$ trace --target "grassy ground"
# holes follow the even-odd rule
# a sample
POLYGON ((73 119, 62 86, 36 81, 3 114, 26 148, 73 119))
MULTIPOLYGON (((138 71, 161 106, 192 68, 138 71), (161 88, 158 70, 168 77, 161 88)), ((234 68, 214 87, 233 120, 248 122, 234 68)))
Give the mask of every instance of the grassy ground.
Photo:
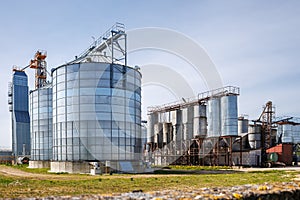
POLYGON ((25 165, 5 165, 16 169, 17 169, 21 170, 25 172, 35 173, 40 174, 48 174, 48 171, 51 169, 47 168, 39 168, 35 169, 31 168, 28 168, 29 165, 27 164, 23 164, 25 165))
POLYGON ((82 175, 52 174, 51 177, 57 177, 54 179, 39 179, 39 174, 46 174, 48 169, 26 169, 28 168, 17 166, 19 167, 13 167, 28 172, 35 173, 36 177, 20 177, 4 175, 0 174, 0 198, 4 198, 8 197, 12 198, 17 197, 35 197, 56 196, 69 195, 92 194, 105 194, 127 192, 135 190, 151 191, 169 189, 180 189, 187 190, 195 188, 207 187, 230 186, 246 184, 254 184, 268 182, 287 182, 294 178, 297 172, 272 171, 225 174, 201 174, 167 175, 158 175, 154 174, 148 175, 102 175, 96 176, 82 175), (60 175, 65 178, 60 179, 60 175))

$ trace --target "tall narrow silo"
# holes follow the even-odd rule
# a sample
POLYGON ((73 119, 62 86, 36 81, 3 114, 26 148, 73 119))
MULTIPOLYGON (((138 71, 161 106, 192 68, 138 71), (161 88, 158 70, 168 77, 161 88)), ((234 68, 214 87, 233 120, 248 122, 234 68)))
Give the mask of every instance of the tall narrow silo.
POLYGON ((28 97, 28 78, 25 72, 21 70, 14 70, 14 72, 11 85, 9 87, 9 101, 8 101, 10 108, 12 122, 12 148, 13 156, 15 156, 15 160, 20 156, 30 156, 31 149, 30 138, 30 123, 28 97))
POLYGON ((207 137, 220 137, 221 135, 221 129, 220 110, 220 98, 212 98, 208 100, 207 105, 207 122, 208 126, 207 131, 207 137))
POLYGON ((171 122, 170 121, 170 112, 159 112, 158 114, 159 120, 158 118, 158 122, 165 123, 171 122))
POLYGON ((165 145, 171 142, 172 140, 173 135, 172 128, 172 124, 170 123, 163 123, 163 141, 164 145, 165 145))
POLYGON ((162 148, 163 144, 163 123, 156 123, 154 126, 154 143, 158 148, 162 148))
POLYGON ((78 62, 64 65, 52 70, 53 82, 53 160, 51 163, 51 171, 58 172, 89 172, 88 161, 95 161, 105 163, 114 170, 123 170, 136 171, 135 166, 139 165, 142 157, 141 145, 141 75, 137 68, 117 64, 113 64, 102 62, 78 62))
POLYGON ((148 114, 147 131, 147 143, 150 143, 154 141, 154 124, 158 123, 158 114, 157 112, 153 112, 153 113, 148 114))
POLYGON ((276 138, 276 142, 277 144, 282 143, 282 125, 278 125, 277 130, 276 138))
POLYGON ((242 116, 240 117, 238 117, 238 135, 243 135, 241 134, 246 133, 248 132, 249 120, 246 118, 242 116))
POLYGON ((193 138, 193 124, 194 112, 194 108, 193 106, 189 106, 187 107, 182 109, 182 113, 183 131, 183 140, 189 140, 193 138))
POLYGON ((238 122, 237 115, 238 117, 237 106, 237 96, 235 95, 230 95, 228 96, 222 96, 221 99, 221 135, 224 136, 233 136, 238 135, 238 122))
POLYGON ((52 139, 53 141, 52 134, 52 86, 53 85, 49 84, 45 86, 30 92, 30 118, 31 124, 30 122, 31 144, 31 158, 29 164, 30 168, 50 168, 50 161, 52 158, 52 139))
POLYGON ((206 109, 206 105, 195 105, 194 108, 194 114, 193 125, 194 137, 198 136, 203 137, 205 137, 207 134, 207 124, 206 109))
POLYGON ((183 138, 182 133, 182 112, 179 108, 178 110, 175 110, 171 111, 171 120, 173 127, 173 141, 178 142, 182 141, 183 138))
POLYGON ((249 133, 248 132, 248 137, 249 145, 251 149, 257 149, 261 147, 261 138, 262 136, 261 131, 262 133, 261 127, 262 129, 261 125, 249 125, 248 131, 249 133))

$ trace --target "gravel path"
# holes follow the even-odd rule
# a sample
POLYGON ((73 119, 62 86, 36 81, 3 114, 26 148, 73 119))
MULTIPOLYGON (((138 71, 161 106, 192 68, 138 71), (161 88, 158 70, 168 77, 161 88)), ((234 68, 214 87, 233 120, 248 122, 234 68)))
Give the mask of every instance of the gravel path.
POLYGON ((246 185, 231 187, 226 187, 206 188, 202 188, 195 190, 171 190, 157 191, 144 193, 141 191, 134 191, 130 193, 127 193, 102 196, 96 195, 83 195, 75 197, 68 196, 56 197, 48 197, 42 199, 49 200, 65 200, 94 199, 117 200, 117 199, 134 200, 146 200, 150 199, 159 200, 169 200, 176 199, 180 200, 199 199, 242 199, 246 200, 259 199, 263 200, 284 199, 291 200, 293 199, 298 200, 300 197, 300 190, 299 183, 292 182, 288 183, 283 183, 275 185, 266 183, 261 185, 246 185))

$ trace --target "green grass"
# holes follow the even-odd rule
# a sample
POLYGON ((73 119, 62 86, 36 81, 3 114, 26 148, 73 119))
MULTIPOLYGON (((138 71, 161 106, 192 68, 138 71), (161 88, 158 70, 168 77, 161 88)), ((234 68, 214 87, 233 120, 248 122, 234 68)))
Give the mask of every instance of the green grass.
POLYGON ((1 187, 6 186, 14 181, 14 180, 15 179, 11 178, 0 176, 0 187, 3 188, 1 187))
POLYGON ((47 168, 28 168, 28 164, 24 164, 22 165, 12 165, 11 167, 15 168, 16 169, 22 170, 23 171, 32 173, 45 174, 49 173, 48 171, 51 169, 47 168))
MULTIPOLYGON (((0 198, 42 197, 51 196, 73 195, 88 194, 105 194, 127 192, 135 190, 151 191, 169 189, 191 189, 205 187, 230 186, 248 184, 258 184, 268 182, 272 183, 279 182, 287 182, 292 180, 298 172, 272 171, 265 171, 263 172, 235 173, 229 174, 201 174, 167 175, 136 175, 122 174, 94 176, 86 175, 72 175, 64 174, 60 180, 61 175, 51 174, 52 179, 46 180, 35 178, 8 177, 0 175, 0 198)), ((25 169, 20 166, 21 171, 25 169)))

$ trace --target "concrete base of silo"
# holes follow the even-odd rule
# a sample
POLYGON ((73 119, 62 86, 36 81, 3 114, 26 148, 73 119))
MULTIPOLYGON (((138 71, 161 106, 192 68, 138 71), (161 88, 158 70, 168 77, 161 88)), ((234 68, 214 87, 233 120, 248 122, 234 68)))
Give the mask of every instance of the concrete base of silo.
POLYGON ((63 172, 70 173, 90 173, 91 167, 88 162, 79 162, 81 161, 75 162, 66 162, 63 161, 59 162, 51 162, 50 165, 50 172, 59 173, 63 172))
POLYGON ((108 166, 111 170, 124 173, 142 173, 151 171, 151 169, 147 169, 147 168, 146 164, 140 161, 110 161, 110 165, 108 166))
MULTIPOLYGON (((101 173, 121 172, 126 173, 141 173, 148 172, 152 171, 151 168, 147 169, 146 165, 139 161, 111 161, 107 162, 101 162, 106 164, 104 166, 100 166, 100 169, 101 173)), ((68 173, 87 173, 85 174, 91 173, 91 169, 93 169, 93 164, 92 166, 89 162, 79 161, 68 162, 60 161, 50 162, 50 172, 57 173, 65 172, 68 173)))
POLYGON ((27 168, 50 168, 50 161, 36 161, 30 160, 29 163, 29 167, 27 168))

